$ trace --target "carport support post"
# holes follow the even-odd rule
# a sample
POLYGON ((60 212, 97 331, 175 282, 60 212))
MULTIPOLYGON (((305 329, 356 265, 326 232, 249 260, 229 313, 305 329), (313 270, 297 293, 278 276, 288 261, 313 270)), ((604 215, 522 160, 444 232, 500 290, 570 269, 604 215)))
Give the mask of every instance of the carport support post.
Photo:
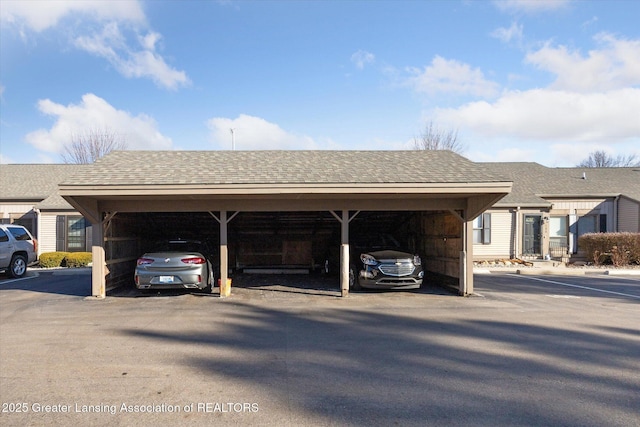
POLYGON ((348 296, 349 292, 349 267, 350 263, 349 256, 349 210, 342 210, 341 231, 341 278, 340 282, 341 286, 341 296, 344 297, 348 296))
POLYGON ((92 297, 105 298, 106 296, 106 273, 107 275, 104 244, 104 222, 96 223, 92 228, 92 297))
POLYGON ((228 236, 227 232, 228 228, 227 211, 221 211, 219 220, 220 228, 220 296, 223 297, 228 295, 224 295, 223 290, 226 286, 228 275, 228 236))
POLYGON ((459 293, 463 296, 468 296, 474 292, 473 279, 473 221, 466 220, 462 223, 463 233, 463 247, 460 253, 460 268, 459 293))

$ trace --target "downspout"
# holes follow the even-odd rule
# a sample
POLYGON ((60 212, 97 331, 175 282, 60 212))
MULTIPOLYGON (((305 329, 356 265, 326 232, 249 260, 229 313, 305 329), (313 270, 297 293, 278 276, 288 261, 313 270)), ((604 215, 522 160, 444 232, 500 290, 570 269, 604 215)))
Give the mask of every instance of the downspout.
POLYGON ((34 211, 36 216, 36 234, 35 239, 36 239, 38 243, 37 248, 37 256, 38 260, 41 253, 41 248, 42 246, 40 241, 41 227, 41 213, 39 209, 34 207, 34 211))
POLYGON ((621 195, 617 195, 614 200, 613 211, 613 232, 618 232, 618 205, 621 195))
POLYGON ((513 257, 514 259, 518 259, 519 236, 520 230, 519 224, 520 212, 520 206, 517 206, 514 215, 515 215, 514 222, 515 226, 514 233, 514 238, 513 257))

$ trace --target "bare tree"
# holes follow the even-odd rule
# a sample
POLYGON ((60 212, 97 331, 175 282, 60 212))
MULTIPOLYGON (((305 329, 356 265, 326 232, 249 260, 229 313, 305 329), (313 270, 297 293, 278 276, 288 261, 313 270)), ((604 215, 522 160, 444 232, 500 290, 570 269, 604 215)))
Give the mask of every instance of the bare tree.
POLYGON ((419 150, 450 150, 459 154, 463 153, 467 148, 458 139, 458 130, 452 130, 444 131, 435 126, 431 120, 426 126, 422 134, 418 137, 414 137, 414 149, 419 150))
POLYGON ((127 148, 127 144, 123 137, 117 133, 108 129, 102 130, 92 129, 81 133, 75 133, 71 135, 71 143, 65 146, 62 154, 62 158, 65 163, 78 164, 88 164, 93 162, 114 150, 121 150, 127 148))
POLYGON ((627 155, 620 155, 613 157, 601 150, 590 152, 588 158, 579 163, 577 167, 597 168, 610 167, 633 167, 640 166, 640 160, 635 154, 627 155))

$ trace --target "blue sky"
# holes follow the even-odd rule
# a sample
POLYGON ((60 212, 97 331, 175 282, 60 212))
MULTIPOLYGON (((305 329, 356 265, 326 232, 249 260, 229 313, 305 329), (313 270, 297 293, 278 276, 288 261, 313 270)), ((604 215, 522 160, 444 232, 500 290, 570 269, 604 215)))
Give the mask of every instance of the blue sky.
POLYGON ((534 161, 549 166, 574 166, 594 150, 604 150, 613 156, 640 153, 640 1, 503 0, 499 1, 161 1, 0 1, 0 163, 60 163, 62 148, 76 136, 92 130, 106 130, 126 141, 129 149, 176 150, 230 150, 233 141, 237 150, 286 149, 381 150, 410 149, 429 121, 442 131, 457 130, 466 157, 474 161, 534 161))

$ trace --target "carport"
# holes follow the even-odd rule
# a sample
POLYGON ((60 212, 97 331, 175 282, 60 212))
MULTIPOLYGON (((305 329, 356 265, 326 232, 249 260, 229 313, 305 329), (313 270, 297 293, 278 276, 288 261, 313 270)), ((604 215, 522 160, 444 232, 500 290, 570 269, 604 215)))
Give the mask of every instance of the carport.
POLYGON ((229 245, 240 244, 230 240, 230 224, 248 213, 276 213, 287 222, 301 224, 302 219, 311 215, 313 224, 334 221, 339 235, 340 277, 341 296, 348 296, 350 224, 361 214, 415 212, 404 226, 414 250, 422 255, 425 270, 456 282, 460 295, 473 293, 472 257, 473 239, 472 220, 511 191, 512 182, 487 171, 484 167, 449 151, 416 151, 114 151, 60 184, 60 194, 93 225, 93 248, 92 296, 104 297, 108 288, 131 282, 136 258, 140 255, 146 239, 159 230, 205 233, 219 241, 219 278, 224 282, 229 274, 229 245))

